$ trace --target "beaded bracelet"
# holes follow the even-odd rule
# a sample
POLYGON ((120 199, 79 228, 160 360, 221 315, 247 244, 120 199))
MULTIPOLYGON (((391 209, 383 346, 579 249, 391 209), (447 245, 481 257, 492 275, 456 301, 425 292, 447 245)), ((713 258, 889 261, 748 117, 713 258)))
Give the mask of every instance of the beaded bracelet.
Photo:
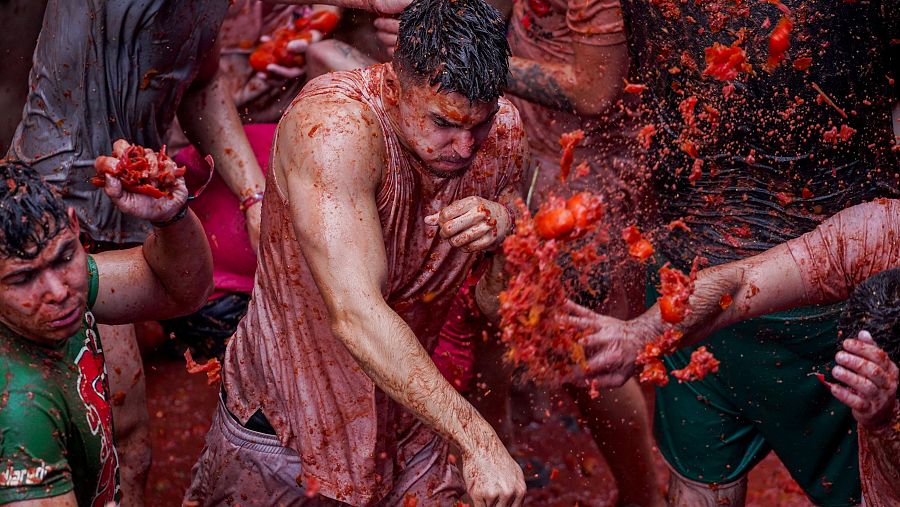
POLYGON ((264 196, 264 192, 257 192, 244 199, 239 205, 239 209, 243 212, 250 208, 252 206, 262 201, 264 196))

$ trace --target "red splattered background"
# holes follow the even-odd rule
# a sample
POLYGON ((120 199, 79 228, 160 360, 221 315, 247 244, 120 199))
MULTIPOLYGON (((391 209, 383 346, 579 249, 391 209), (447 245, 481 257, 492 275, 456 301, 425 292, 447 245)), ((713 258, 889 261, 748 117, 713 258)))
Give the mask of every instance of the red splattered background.
MULTIPOLYGON (((191 375, 186 372, 184 360, 155 354, 147 357, 146 363, 148 403, 152 438, 153 462, 145 496, 146 506, 178 506, 190 480, 190 471, 201 450, 216 402, 217 386, 208 386, 206 375, 191 375)), ((576 412, 573 406, 565 406, 546 419, 535 421, 518 429, 515 452, 519 455, 530 455, 546 465, 545 470, 558 469, 556 476, 546 487, 529 490, 526 505, 553 507, 590 506, 615 506, 616 492, 614 481, 602 455, 598 452, 589 434, 573 423, 576 412)), ((751 507, 795 507, 812 505, 774 455, 770 455, 750 474, 750 487, 747 505, 751 507)), ((656 457, 661 481, 666 482, 668 473, 661 459, 656 457)))

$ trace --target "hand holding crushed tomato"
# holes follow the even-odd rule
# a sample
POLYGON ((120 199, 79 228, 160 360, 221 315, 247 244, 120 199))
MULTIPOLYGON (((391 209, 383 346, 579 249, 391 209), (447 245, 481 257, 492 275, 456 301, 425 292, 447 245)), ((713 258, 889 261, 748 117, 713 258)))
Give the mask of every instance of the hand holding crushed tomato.
POLYGON ((442 237, 449 240, 454 247, 460 248, 467 252, 473 252, 489 250, 500 246, 513 227, 514 219, 507 207, 500 203, 491 201, 475 196, 470 196, 454 202, 436 213, 425 217, 425 224, 433 226, 439 226, 439 232, 442 237))
POLYGON ((838 382, 828 384, 829 389, 838 400, 851 408, 854 417, 860 425, 869 428, 878 428, 890 422, 893 411, 898 402, 896 395, 898 387, 898 367, 883 350, 878 347, 868 332, 862 330, 856 339, 848 339, 843 342, 843 350, 836 354, 836 365, 832 371, 832 375, 838 382))
POLYGON ((617 387, 622 385, 633 376, 636 368, 635 360, 645 343, 654 336, 652 332, 643 332, 638 319, 626 321, 596 313, 569 300, 563 310, 567 313, 560 318, 584 330, 585 334, 581 341, 587 356, 587 368, 583 374, 595 382, 596 387, 617 387))
POLYGON ((103 190, 120 210, 130 215, 153 222, 165 222, 180 212, 187 202, 188 192, 182 173, 175 162, 163 154, 147 153, 147 159, 151 172, 173 175, 171 187, 165 195, 155 196, 137 189, 127 190, 120 179, 114 176, 122 155, 134 145, 120 139, 113 144, 113 156, 100 156, 94 161, 99 177, 104 178, 103 190))

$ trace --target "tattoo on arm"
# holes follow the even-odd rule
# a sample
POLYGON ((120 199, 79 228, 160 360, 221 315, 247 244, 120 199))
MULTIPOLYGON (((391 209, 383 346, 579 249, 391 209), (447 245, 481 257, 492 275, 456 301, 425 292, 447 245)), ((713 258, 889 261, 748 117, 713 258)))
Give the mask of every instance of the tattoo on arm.
POLYGON ((553 71, 536 62, 511 59, 510 63, 507 87, 508 92, 529 101, 551 108, 569 111, 573 110, 572 101, 563 89, 553 71))

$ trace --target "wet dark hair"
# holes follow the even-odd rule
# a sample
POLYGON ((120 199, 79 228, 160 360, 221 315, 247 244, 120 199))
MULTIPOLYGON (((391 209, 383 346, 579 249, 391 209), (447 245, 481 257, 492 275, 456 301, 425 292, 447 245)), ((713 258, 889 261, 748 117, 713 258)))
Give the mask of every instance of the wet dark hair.
POLYGON ((488 102, 498 98, 506 87, 510 51, 505 32, 505 22, 500 12, 482 0, 416 0, 401 13, 398 41, 394 59, 399 66, 398 71, 412 74, 432 85, 439 85, 439 91, 460 93, 472 101, 488 102))
POLYGON ((54 190, 42 180, 35 170, 21 161, 0 159, 0 225, 0 257, 14 257, 28 260, 37 257, 50 241, 56 237, 69 223, 66 206, 54 190))
POLYGON ((900 364, 900 268, 895 268, 872 276, 856 287, 851 294, 846 307, 838 323, 838 328, 842 338, 855 338, 861 330, 868 331, 874 340, 888 355, 893 362, 900 364))

